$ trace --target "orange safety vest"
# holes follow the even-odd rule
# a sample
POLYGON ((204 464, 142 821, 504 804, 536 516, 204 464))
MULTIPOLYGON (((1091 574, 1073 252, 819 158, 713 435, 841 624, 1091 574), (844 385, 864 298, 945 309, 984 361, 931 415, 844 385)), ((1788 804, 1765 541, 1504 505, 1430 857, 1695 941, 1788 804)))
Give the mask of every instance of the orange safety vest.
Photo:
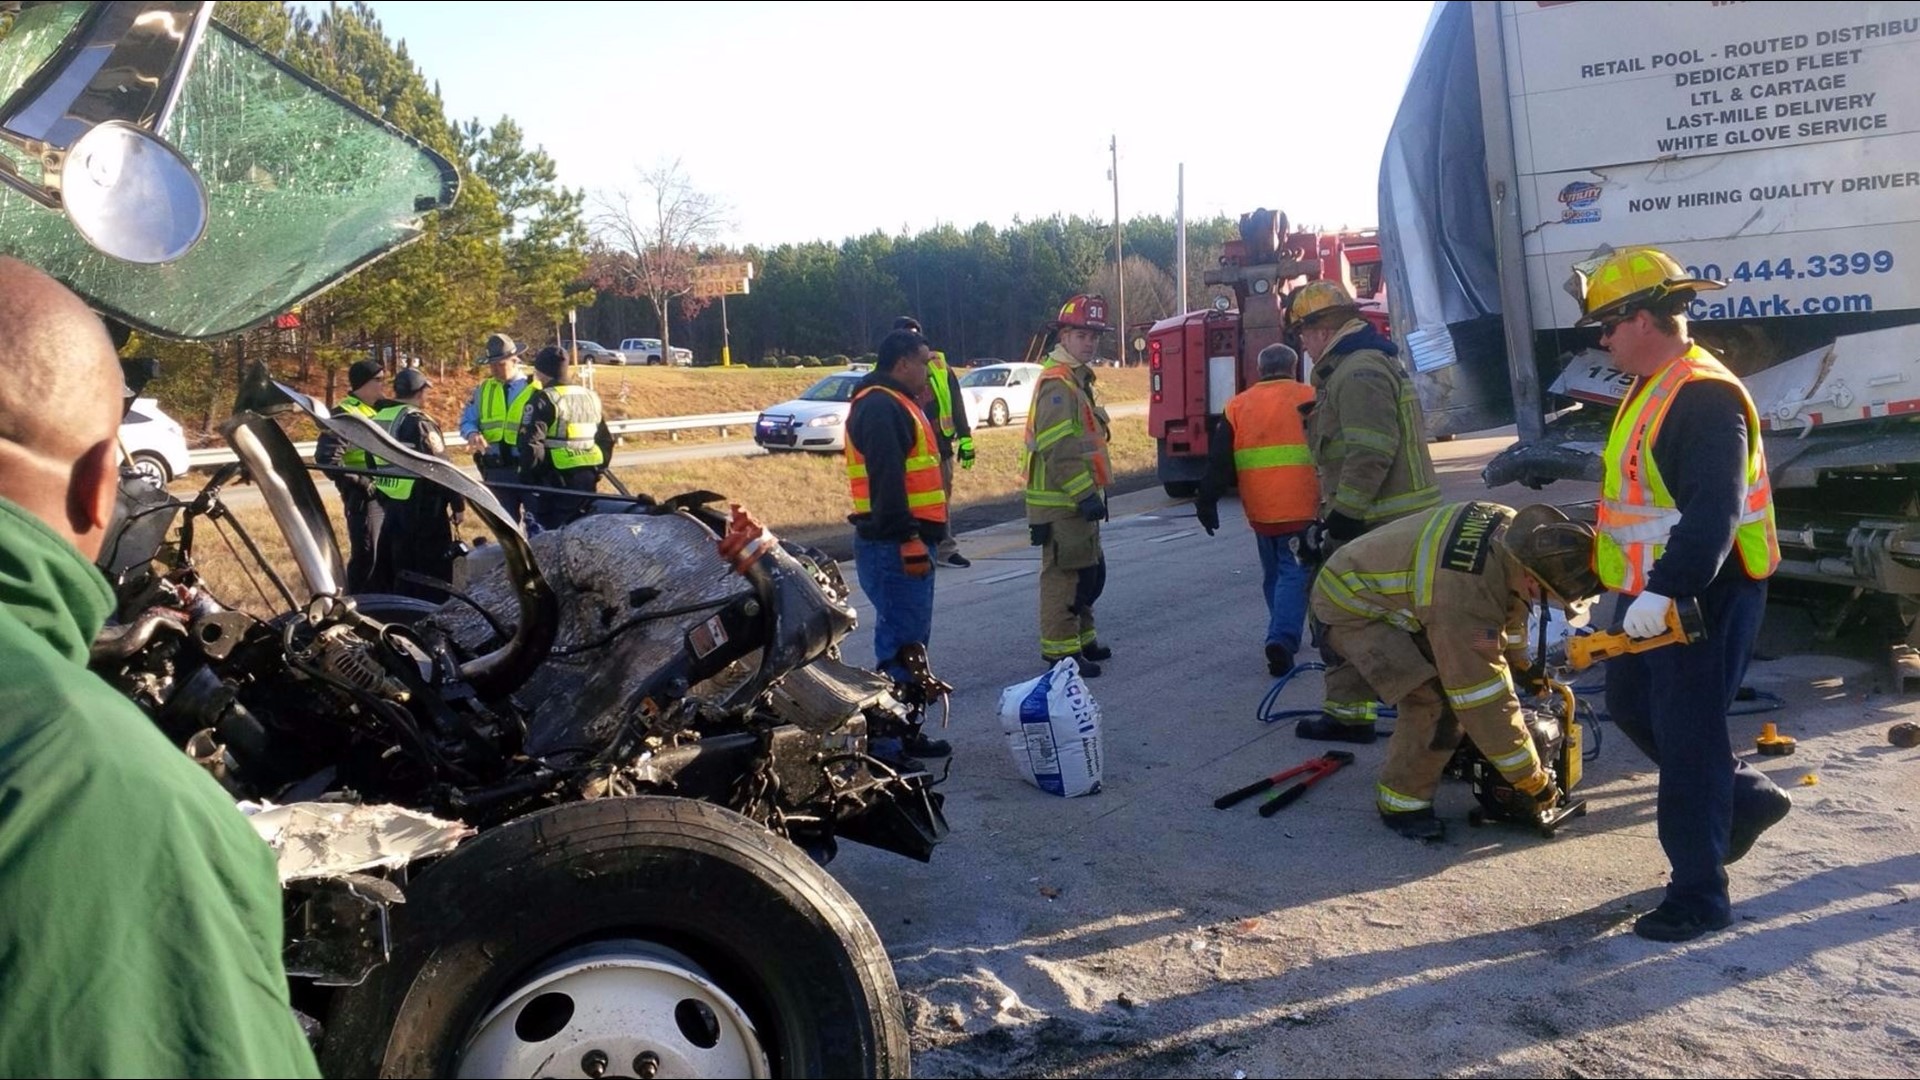
POLYGON ((1233 431, 1233 458, 1245 514, 1251 523, 1272 524, 1312 521, 1316 515, 1319 493, 1318 482, 1309 451, 1301 407, 1315 400, 1314 389, 1291 379, 1263 380, 1230 399, 1224 414, 1233 431))
POLYGON ((1616 415, 1604 453, 1605 472, 1596 528, 1595 571, 1608 588, 1634 595, 1642 592, 1680 513, 1651 452, 1677 391, 1694 380, 1718 380, 1737 389, 1746 409, 1749 449, 1745 495, 1734 544, 1747 574, 1755 580, 1771 576, 1780 561, 1774 509, 1757 411, 1743 384, 1710 353, 1694 344, 1686 353, 1649 378, 1639 379, 1616 415))
MULTIPOLYGON (((916 519, 943 524, 949 520, 943 478, 932 428, 923 411, 908 397, 890 388, 876 385, 859 390, 853 397, 853 407, 857 408, 862 398, 875 391, 883 392, 897 401, 908 410, 916 425, 915 444, 905 462, 905 482, 909 511, 916 519)), ((844 443, 846 466, 854 512, 858 514, 872 513, 869 479, 864 456, 849 436, 844 443)))

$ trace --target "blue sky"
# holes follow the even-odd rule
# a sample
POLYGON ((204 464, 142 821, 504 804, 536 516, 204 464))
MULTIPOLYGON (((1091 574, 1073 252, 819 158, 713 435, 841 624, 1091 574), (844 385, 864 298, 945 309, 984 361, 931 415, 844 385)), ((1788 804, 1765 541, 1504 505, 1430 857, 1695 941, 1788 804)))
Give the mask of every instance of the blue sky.
POLYGON ((1378 157, 1431 5, 1427 4, 872 4, 549 3, 521 5, 376 0, 372 5, 390 39, 402 39, 455 118, 512 116, 557 162, 563 183, 593 192, 636 187, 637 172, 676 159, 696 184, 728 205, 732 242, 770 244, 987 222, 996 226, 1063 213, 1111 217, 1108 138, 1118 136, 1122 216, 1174 212, 1177 166, 1184 163, 1190 217, 1278 206, 1297 223, 1332 227, 1374 225, 1378 157))

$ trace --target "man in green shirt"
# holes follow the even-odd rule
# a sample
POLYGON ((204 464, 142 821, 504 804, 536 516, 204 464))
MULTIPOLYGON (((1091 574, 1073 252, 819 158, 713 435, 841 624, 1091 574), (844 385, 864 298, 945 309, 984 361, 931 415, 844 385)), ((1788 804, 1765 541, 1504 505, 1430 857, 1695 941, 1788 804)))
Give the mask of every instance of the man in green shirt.
POLYGON ((0 340, 8 348, 8 375, 0 381, 0 1076, 318 1076, 317 1066, 291 1010, 282 959, 282 910, 274 857, 225 793, 133 705, 86 669, 90 645, 114 606, 113 593, 94 565, 115 506, 121 374, 101 320, 64 286, 24 263, 0 257, 0 340))

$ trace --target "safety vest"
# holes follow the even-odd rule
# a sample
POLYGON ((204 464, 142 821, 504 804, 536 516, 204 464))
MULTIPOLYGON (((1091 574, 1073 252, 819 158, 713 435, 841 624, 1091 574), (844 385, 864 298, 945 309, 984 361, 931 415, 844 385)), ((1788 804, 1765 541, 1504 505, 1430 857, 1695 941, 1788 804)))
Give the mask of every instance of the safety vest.
POLYGON ((519 440, 519 430, 526 405, 542 386, 537 378, 527 378, 519 393, 509 402, 506 395, 506 384, 490 376, 481 383, 478 407, 478 424, 481 435, 489 446, 516 446, 519 440))
MULTIPOLYGON (((852 399, 853 408, 857 408, 861 399, 876 391, 887 394, 907 409, 915 424, 916 434, 913 447, 905 462, 905 481, 908 509, 915 519, 945 524, 948 516, 942 471, 932 428, 922 409, 906 396, 888 387, 873 385, 859 390, 852 399)), ((869 479, 864 456, 849 437, 844 444, 845 461, 854 514, 870 514, 872 509, 869 479)))
MULTIPOLYGON (((375 415, 376 409, 371 405, 350 394, 342 399, 336 407, 336 414, 353 414, 371 418, 375 415)), ((371 457, 366 451, 350 446, 344 451, 341 461, 344 468, 363 469, 371 468, 371 457)))
POLYGON ((1050 359, 1037 378, 1026 423, 1022 468, 1027 473, 1026 502, 1029 507, 1073 508, 1090 493, 1110 486, 1112 476, 1106 440, 1090 396, 1080 388, 1069 366, 1050 359), (1053 421, 1045 430, 1035 430, 1043 398, 1049 391, 1049 381, 1065 382, 1078 404, 1077 414, 1053 421), (1056 479, 1050 476, 1045 452, 1071 438, 1086 466, 1056 479))
POLYGON ((595 438, 602 419, 601 404, 597 394, 587 388, 573 385, 560 385, 545 389, 554 404, 555 417, 548 431, 547 458, 556 470, 596 467, 605 463, 605 457, 595 438))
POLYGON ((957 430, 953 417, 952 393, 949 378, 949 369, 943 352, 934 351, 929 366, 929 380, 936 406, 936 420, 940 433, 948 439, 954 438, 957 430))
POLYGON ((1260 381, 1228 402, 1224 414, 1233 431, 1233 459, 1244 510, 1250 522, 1268 524, 1312 521, 1316 516, 1319 486, 1308 448, 1301 406, 1313 403, 1314 390, 1290 378, 1260 381))
MULTIPOLYGON (((373 479, 377 493, 391 500, 404 501, 409 499, 414 489, 415 481, 412 477, 380 476, 373 479)), ((399 442, 399 426, 406 416, 419 410, 410 405, 396 404, 374 413, 371 419, 385 426, 389 435, 399 442)), ((376 455, 369 455, 371 468, 386 468, 390 463, 376 455)))
POLYGON ((1762 580, 1773 573, 1780 560, 1774 511, 1758 413, 1743 384, 1710 353, 1694 344, 1686 353, 1649 378, 1640 379, 1616 415, 1604 453, 1605 472, 1597 522, 1595 570, 1607 588, 1631 594, 1643 592, 1652 569, 1681 515, 1652 455, 1663 422, 1679 389, 1695 380, 1718 380, 1737 390, 1746 409, 1749 450, 1745 493, 1734 543, 1748 577, 1762 580))

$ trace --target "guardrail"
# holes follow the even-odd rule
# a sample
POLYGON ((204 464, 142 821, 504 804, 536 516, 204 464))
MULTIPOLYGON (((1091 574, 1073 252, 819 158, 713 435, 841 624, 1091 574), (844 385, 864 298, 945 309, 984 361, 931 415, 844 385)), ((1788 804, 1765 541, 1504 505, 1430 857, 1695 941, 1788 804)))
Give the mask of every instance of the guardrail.
MULTIPOLYGON (((733 413, 658 417, 609 421, 607 427, 616 437, 625 434, 674 432, 715 428, 725 429, 731 427, 751 427, 759 416, 759 412, 737 412, 733 413)), ((190 464, 193 469, 212 468, 235 461, 236 457, 232 451, 222 447, 189 451, 190 464)), ((294 444, 301 457, 310 459, 316 446, 312 441, 294 444)))

